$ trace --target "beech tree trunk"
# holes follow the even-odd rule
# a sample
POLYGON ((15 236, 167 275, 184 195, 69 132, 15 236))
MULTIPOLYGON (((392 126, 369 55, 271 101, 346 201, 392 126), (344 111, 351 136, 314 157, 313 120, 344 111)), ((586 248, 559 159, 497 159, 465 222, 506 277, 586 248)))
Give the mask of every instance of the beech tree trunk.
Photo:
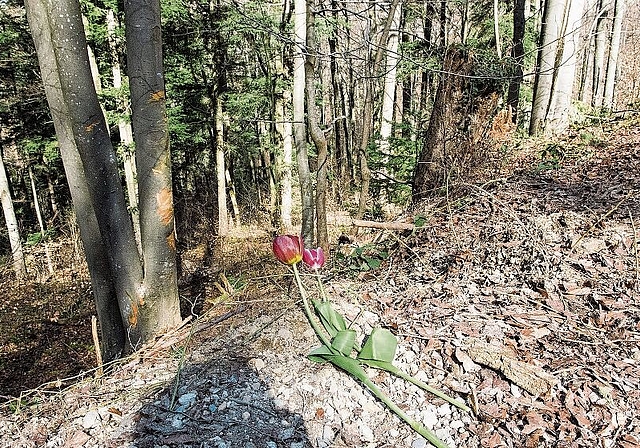
POLYGON ((133 228, 120 179, 117 161, 91 76, 78 0, 26 0, 27 13, 37 50, 47 96, 53 116, 91 274, 103 338, 104 359, 112 360, 124 351, 135 350, 142 344, 167 331, 180 322, 175 269, 175 245, 168 147, 160 46, 159 2, 125 2, 129 26, 128 42, 129 70, 135 80, 131 87, 134 126, 139 152, 137 160, 141 184, 142 258, 137 249, 133 228), (118 300, 107 293, 110 289, 118 300))
POLYGON ((27 273, 23 249, 18 224, 15 213, 11 196, 9 183, 2 155, 0 153, 0 201, 2 205, 6 225, 12 254, 12 265, 15 276, 20 281, 26 278, 27 273))
POLYGON ((626 12, 626 0, 615 0, 613 24, 610 42, 605 85, 603 106, 613 111, 615 104, 614 92, 617 79, 618 63, 621 41, 623 20, 626 12))
POLYGON ((398 53, 400 20, 402 12, 401 3, 396 8, 390 23, 390 27, 386 44, 386 66, 385 71, 381 113, 380 136, 379 149, 384 153, 388 153, 390 146, 389 138, 391 138, 394 121, 394 117, 397 83, 397 67, 400 59, 398 53))
POLYGON ((533 102, 529 133, 533 135, 543 132, 549 134, 563 131, 569 124, 569 111, 571 103, 573 84, 575 78, 576 54, 577 41, 579 38, 578 31, 581 25, 581 18, 584 0, 550 0, 545 5, 539 49, 533 102))
POLYGON ((603 105, 607 66, 606 51, 608 42, 609 26, 609 14, 611 11, 611 0, 599 0, 594 39, 594 58, 592 80, 592 85, 593 93, 591 106, 596 107, 602 107, 603 105))
POLYGON ((315 103, 316 96, 315 85, 315 49, 316 43, 314 29, 314 18, 313 13, 308 14, 307 31, 307 55, 305 63, 305 70, 307 113, 309 128, 309 132, 316 148, 317 154, 316 189, 315 205, 316 215, 316 230, 317 246, 322 247, 328 254, 329 246, 327 224, 326 199, 327 193, 327 181, 328 145, 327 140, 319 124, 320 121, 315 103))
POLYGON ((127 56, 127 67, 131 92, 132 120, 136 150, 136 163, 138 178, 140 217, 140 226, 144 275, 143 282, 146 297, 141 297, 137 302, 141 339, 145 341, 181 323, 177 285, 176 248, 168 125, 166 111, 162 56, 161 11, 159 0, 125 0, 125 29, 127 56), (153 303, 147 303, 147 299, 151 299, 153 303))
POLYGON ((69 187, 91 280, 94 299, 100 324, 102 358, 106 362, 119 358, 125 350, 125 327, 121 316, 107 249, 102 238, 92 203, 84 170, 73 135, 68 107, 63 98, 48 16, 48 8, 45 0, 27 0, 25 6, 36 49, 46 95, 51 112, 67 180, 69 187))
POLYGON ((513 38, 511 54, 513 59, 514 69, 513 77, 510 81, 508 91, 507 105, 511 106, 513 123, 517 123, 519 108, 519 99, 520 89, 523 78, 524 48, 525 22, 525 0, 515 0, 513 15, 513 38))
POLYGON ((216 99, 216 115, 215 119, 216 127, 216 166, 217 188, 218 224, 218 235, 222 237, 227 236, 229 229, 229 221, 227 205, 226 182, 226 170, 224 140, 224 118, 221 98, 218 96, 216 99))
POLYGON ((314 213, 313 188, 308 159, 304 105, 305 101, 305 63, 307 23, 307 6, 305 0, 294 0, 295 47, 293 85, 293 124, 300 189, 301 194, 302 216, 301 234, 306 245, 312 245, 315 240, 314 229, 315 218, 314 213))

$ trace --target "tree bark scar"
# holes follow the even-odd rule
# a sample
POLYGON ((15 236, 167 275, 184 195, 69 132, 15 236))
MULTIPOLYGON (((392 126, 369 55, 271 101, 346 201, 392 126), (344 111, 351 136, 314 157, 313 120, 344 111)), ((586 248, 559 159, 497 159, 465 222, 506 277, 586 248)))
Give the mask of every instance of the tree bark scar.
POLYGON ((175 232, 172 231, 167 238, 166 237, 168 247, 173 251, 177 250, 176 249, 176 245, 175 232))
POLYGON ((165 94, 164 90, 160 90, 155 92, 154 92, 150 95, 149 102, 149 103, 153 102, 157 102, 162 101, 165 99, 165 94))
POLYGON ((156 195, 157 205, 157 213, 163 225, 168 226, 171 222, 173 217, 173 213, 172 194, 170 188, 164 188, 156 195))
POLYGON ((92 133, 94 129, 99 123, 99 121, 94 121, 87 124, 85 124, 85 132, 90 133, 92 133))
POLYGON ((131 305, 131 313, 128 318, 128 323, 129 321, 130 326, 135 327, 137 326, 138 317, 138 313, 139 311, 137 302, 133 301, 131 305))

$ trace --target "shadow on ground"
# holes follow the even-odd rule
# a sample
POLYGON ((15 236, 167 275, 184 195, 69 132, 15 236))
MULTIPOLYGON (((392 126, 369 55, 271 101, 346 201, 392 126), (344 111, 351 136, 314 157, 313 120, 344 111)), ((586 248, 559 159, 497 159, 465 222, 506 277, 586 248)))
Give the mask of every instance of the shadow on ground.
POLYGON ((131 441, 137 448, 170 447, 263 448, 301 448, 311 446, 301 416, 279 408, 269 392, 269 385, 246 360, 214 359, 207 363, 190 366, 181 371, 174 382, 159 393, 153 401, 143 406, 138 413, 139 419, 130 432, 123 434, 113 446, 131 441))

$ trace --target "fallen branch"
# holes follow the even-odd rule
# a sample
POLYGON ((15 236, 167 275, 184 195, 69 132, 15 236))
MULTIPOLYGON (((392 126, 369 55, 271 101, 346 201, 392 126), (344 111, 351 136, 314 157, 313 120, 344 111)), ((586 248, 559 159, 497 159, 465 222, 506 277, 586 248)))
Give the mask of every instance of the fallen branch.
POLYGON ((352 224, 357 227, 365 227, 378 229, 399 231, 408 230, 414 230, 415 226, 411 223, 401 222, 382 222, 353 219, 352 224))
POLYGON ((551 389, 559 382, 554 376, 548 373, 538 366, 517 360, 514 353, 505 347, 500 345, 493 345, 474 338, 468 341, 465 348, 469 356, 475 363, 484 365, 500 372, 508 379, 520 387, 537 396, 544 396, 549 394, 551 389))

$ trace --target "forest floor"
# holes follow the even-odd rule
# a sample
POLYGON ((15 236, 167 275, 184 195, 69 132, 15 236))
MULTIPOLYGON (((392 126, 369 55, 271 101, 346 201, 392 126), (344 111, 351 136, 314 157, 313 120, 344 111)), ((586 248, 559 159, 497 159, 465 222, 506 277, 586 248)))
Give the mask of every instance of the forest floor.
MULTIPOLYGON (((325 271, 327 294, 358 331, 384 326, 398 335, 397 365, 422 380, 466 402, 473 410, 469 414, 396 378, 374 373, 374 381, 411 416, 421 421, 451 447, 640 447, 640 123, 637 119, 573 132, 555 143, 543 142, 518 149, 502 174, 488 183, 459 185, 455 197, 428 201, 403 216, 418 225, 414 231, 359 230, 352 245, 333 255, 325 271)), ((0 447, 404 447, 419 448, 429 445, 355 381, 334 367, 312 363, 305 355, 318 344, 302 313, 292 278, 270 253, 271 238, 265 231, 242 229, 211 248, 197 246, 183 254, 182 300, 194 315, 181 328, 113 366, 101 377, 95 370, 90 318, 93 311, 86 274, 80 261, 66 262, 64 274, 24 285, 4 284, 0 311, 0 447)), ((72 243, 61 244, 51 253, 77 260, 72 243)), ((345 223, 333 230, 353 232, 345 223)))

